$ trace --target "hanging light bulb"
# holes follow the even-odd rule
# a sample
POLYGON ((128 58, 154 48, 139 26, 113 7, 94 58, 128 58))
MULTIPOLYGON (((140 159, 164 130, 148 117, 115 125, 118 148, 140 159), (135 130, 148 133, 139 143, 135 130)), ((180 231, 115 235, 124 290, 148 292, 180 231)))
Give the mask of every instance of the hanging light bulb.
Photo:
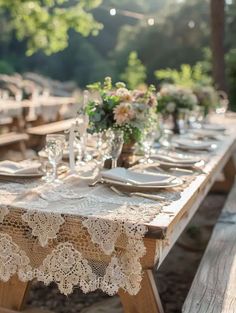
POLYGON ((117 13, 116 9, 115 8, 111 8, 110 10, 110 14, 111 16, 115 16, 117 13))
POLYGON ((155 19, 153 18, 149 18, 147 21, 148 25, 150 26, 154 26, 155 22, 155 19))

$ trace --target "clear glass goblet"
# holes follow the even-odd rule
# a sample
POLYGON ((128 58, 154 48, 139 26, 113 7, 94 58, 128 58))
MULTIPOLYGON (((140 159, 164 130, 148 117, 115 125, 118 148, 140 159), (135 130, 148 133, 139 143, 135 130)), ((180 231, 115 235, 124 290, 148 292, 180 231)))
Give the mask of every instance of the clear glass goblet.
POLYGON ((144 139, 143 137, 142 145, 144 153, 144 159, 141 159, 140 162, 145 164, 152 163, 154 162, 150 159, 152 147, 154 143, 155 139, 155 135, 154 131, 146 131, 144 134, 144 139))
POLYGON ((65 136, 60 134, 51 134, 46 136, 46 149, 48 157, 49 162, 52 166, 53 170, 53 175, 52 173, 51 181, 57 183, 61 181, 58 179, 58 175, 57 170, 58 165, 62 159, 63 155, 63 150, 65 146, 65 136))

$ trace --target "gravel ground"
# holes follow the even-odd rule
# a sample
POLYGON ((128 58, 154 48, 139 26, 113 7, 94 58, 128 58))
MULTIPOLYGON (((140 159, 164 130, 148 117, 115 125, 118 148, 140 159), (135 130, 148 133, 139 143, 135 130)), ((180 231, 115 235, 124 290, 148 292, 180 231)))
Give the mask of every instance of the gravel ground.
MULTIPOLYGON (((185 231, 179 239, 156 274, 156 278, 158 283, 158 287, 163 304, 166 313, 179 313, 186 297, 189 289, 206 246, 211 234, 214 225, 224 204, 226 196, 218 194, 209 194, 185 231)), ((77 289, 68 297, 63 296, 58 292, 57 288, 53 285, 46 287, 39 283, 34 283, 29 296, 28 304, 33 306, 42 308, 59 313, 123 313, 123 311, 118 297, 109 297, 100 292, 96 292, 85 295, 77 289)))

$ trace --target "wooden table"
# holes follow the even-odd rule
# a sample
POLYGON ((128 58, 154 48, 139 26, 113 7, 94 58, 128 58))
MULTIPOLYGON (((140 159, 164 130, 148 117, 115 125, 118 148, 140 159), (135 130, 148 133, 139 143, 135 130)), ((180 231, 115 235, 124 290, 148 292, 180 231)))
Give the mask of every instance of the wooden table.
MULTIPOLYGON (((222 142, 218 150, 212 156, 209 161, 203 169, 204 173, 200 174, 182 193, 180 199, 171 203, 165 210, 174 214, 173 215, 159 214, 157 218, 147 225, 149 230, 145 242, 147 253, 142 260, 142 265, 144 274, 140 292, 135 296, 131 296, 121 290, 119 293, 124 309, 125 313, 164 313, 152 271, 159 268, 172 247, 199 207, 201 203, 211 189, 215 185, 218 175, 223 171, 225 175, 225 181, 215 186, 218 189, 225 191, 229 190, 233 182, 236 171, 232 156, 236 148, 236 127, 235 120, 224 120, 220 119, 220 123, 224 121, 228 128, 228 134, 222 142)), ((19 282, 15 277, 7 283, 0 283, 0 313, 8 313, 21 310, 30 284, 19 282)))

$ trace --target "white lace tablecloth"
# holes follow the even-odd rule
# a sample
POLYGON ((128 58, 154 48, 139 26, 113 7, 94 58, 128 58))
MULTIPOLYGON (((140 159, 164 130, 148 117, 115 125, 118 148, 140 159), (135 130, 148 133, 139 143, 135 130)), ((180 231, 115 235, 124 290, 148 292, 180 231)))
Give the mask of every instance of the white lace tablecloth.
POLYGON ((155 201, 137 197, 119 196, 106 186, 88 187, 88 179, 71 176, 64 179, 63 184, 55 186, 45 183, 40 180, 32 181, 0 182, 0 279, 5 282, 16 273, 21 281, 28 281, 35 278, 47 284, 53 282, 57 283, 61 292, 67 295, 73 291, 73 287, 79 285, 83 292, 88 292, 100 289, 110 295, 117 293, 120 287, 132 295, 138 294, 142 277, 142 268, 140 260, 145 255, 146 249, 143 239, 148 229, 146 225, 156 217, 166 205, 180 197, 181 190, 195 178, 192 176, 187 178, 184 186, 161 192, 165 197, 165 201, 155 201))

